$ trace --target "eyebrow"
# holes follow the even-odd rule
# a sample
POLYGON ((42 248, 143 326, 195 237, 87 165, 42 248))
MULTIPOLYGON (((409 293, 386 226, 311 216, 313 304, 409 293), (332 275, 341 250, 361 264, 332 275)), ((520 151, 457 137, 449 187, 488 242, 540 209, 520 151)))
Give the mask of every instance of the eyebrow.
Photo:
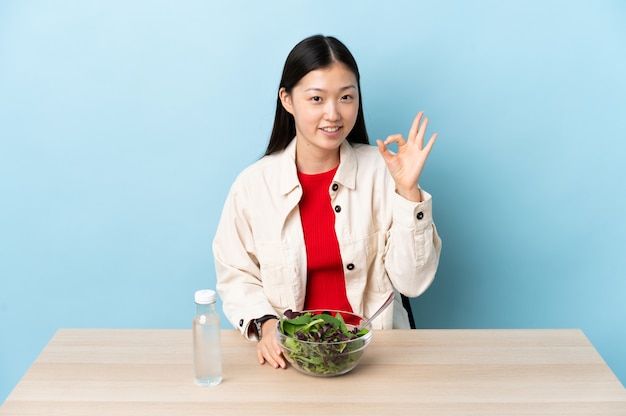
MULTIPOLYGON (((306 88, 305 92, 310 91, 316 91, 325 92, 326 90, 322 88, 316 87, 312 87, 307 89, 306 88)), ((348 85, 341 88, 340 87, 340 91, 344 91, 350 89, 357 89, 355 85, 348 85)))

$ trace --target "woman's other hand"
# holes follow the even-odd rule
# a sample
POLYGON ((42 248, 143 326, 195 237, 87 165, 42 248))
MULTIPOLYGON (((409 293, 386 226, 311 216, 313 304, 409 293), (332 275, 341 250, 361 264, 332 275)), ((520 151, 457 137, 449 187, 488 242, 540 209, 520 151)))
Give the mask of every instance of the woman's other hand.
POLYGON ((262 337, 258 342, 257 347, 257 357, 260 364, 264 364, 266 362, 274 368, 286 368, 286 363, 282 354, 282 351, 275 335, 277 319, 269 319, 263 323, 261 327, 262 337))

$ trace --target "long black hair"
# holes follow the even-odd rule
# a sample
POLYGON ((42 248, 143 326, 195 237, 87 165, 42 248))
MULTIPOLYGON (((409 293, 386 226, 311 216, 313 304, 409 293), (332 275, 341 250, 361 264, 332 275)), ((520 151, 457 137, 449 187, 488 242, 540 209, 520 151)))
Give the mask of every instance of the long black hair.
MULTIPOLYGON (((367 133, 363 114, 360 83, 360 77, 356 61, 346 46, 334 37, 319 35, 314 35, 301 41, 292 49, 287 58, 284 66, 279 88, 285 88, 286 92, 290 94, 292 90, 305 75, 314 70, 327 67, 336 62, 344 63, 356 76, 359 98, 359 104, 357 117, 355 125, 347 137, 348 143, 358 143, 369 144, 369 139, 367 133)), ((276 111, 273 128, 265 155, 268 155, 286 148, 296 134, 295 121, 292 115, 285 110, 279 97, 277 97, 276 111)))

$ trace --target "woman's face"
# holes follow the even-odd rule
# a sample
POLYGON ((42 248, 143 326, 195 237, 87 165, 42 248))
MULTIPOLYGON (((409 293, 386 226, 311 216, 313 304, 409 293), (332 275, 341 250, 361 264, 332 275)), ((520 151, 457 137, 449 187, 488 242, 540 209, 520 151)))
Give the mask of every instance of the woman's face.
POLYGON ((335 153, 354 126, 356 121, 359 105, 358 86, 355 74, 348 67, 341 63, 334 63, 330 66, 311 71, 299 81, 289 94, 283 87, 279 92, 284 108, 294 117, 296 129, 296 136, 298 148, 303 149, 316 155, 322 156, 330 151, 335 153))

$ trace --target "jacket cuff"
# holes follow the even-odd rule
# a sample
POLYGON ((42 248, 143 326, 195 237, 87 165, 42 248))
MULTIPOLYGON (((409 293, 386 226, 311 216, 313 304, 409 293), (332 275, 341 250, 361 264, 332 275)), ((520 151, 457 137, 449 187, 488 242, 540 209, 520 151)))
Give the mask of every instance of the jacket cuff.
POLYGON ((238 323, 237 327, 245 338, 251 341, 258 341, 259 339, 255 325, 254 320, 264 317, 268 315, 277 316, 275 312, 266 314, 262 314, 258 316, 253 317, 240 317, 238 323))
POLYGON ((396 193, 394 197, 393 216, 394 225, 398 225, 402 227, 423 230, 432 226, 433 222, 432 213, 432 196, 424 190, 420 188, 423 201, 419 202, 409 201, 396 193))

